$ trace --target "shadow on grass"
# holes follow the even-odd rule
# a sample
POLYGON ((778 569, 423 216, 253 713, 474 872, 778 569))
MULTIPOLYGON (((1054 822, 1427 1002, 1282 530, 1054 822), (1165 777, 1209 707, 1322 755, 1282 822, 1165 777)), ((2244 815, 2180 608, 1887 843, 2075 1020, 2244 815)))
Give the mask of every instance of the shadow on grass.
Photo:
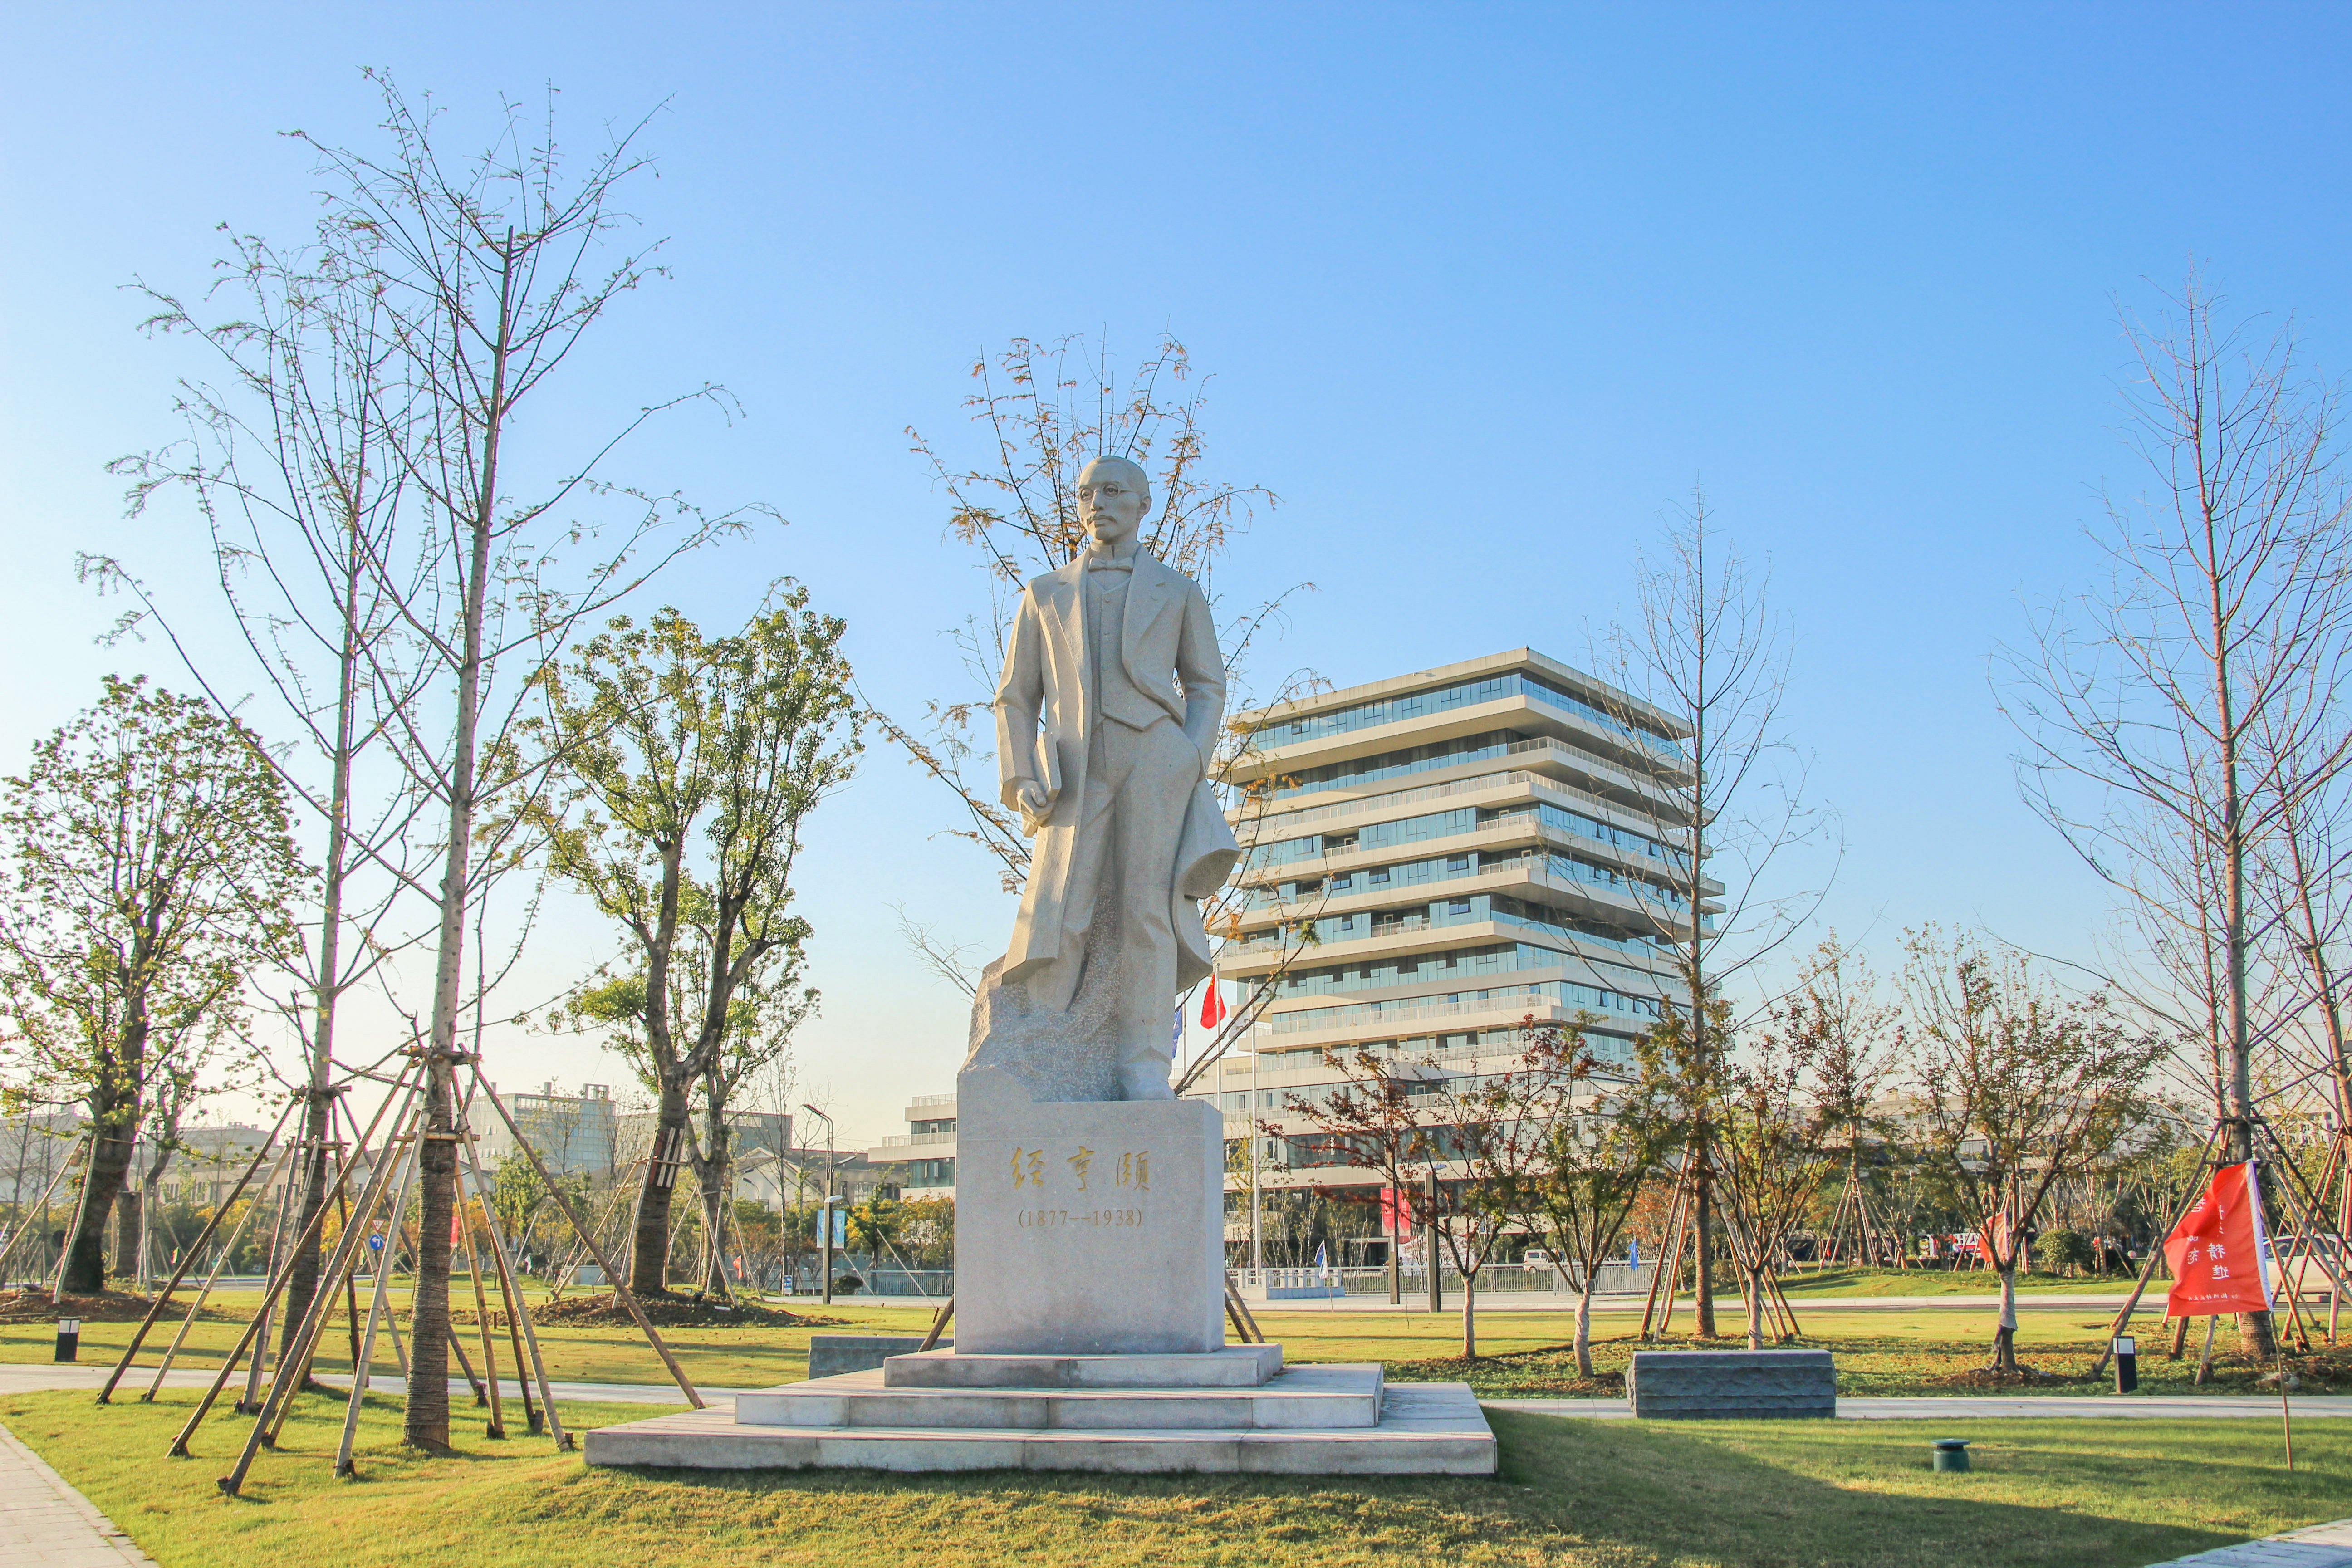
MULTIPOLYGON (((692 1493, 728 1499, 721 1509, 770 1530, 803 1529, 813 1513, 952 1515, 960 1504, 984 1505, 1014 1545, 1053 1520, 1126 1535, 1148 1521, 1177 1528, 1161 1544, 1171 1562, 1193 1562, 1213 1541, 1218 1563, 1291 1562, 1289 1552, 1226 1550, 1247 1541, 1304 1548, 1303 1562, 1392 1561, 1656 1568, 1699 1563, 1732 1568, 2134 1568, 2344 1512, 2348 1445, 2331 1436, 2307 1442, 2305 1469, 2288 1478, 2270 1453, 2276 1436, 2221 1421, 2162 1435, 2136 1421, 1981 1429, 1971 1475, 1932 1473, 1928 1429, 1854 1423, 1606 1423, 1490 1411, 1502 1448, 1502 1472, 1491 1481, 1440 1478, 1126 1477, 1001 1471, 956 1474, 626 1472, 673 1506, 692 1493)), ((1102 1562, 1153 1561, 1097 1536, 1102 1562)))
MULTIPOLYGON (((398 1448, 397 1404, 371 1397, 362 1416, 358 1484, 330 1476, 341 1402, 299 1401, 284 1447, 257 1464, 245 1506, 226 1504, 213 1487, 249 1428, 241 1418, 208 1425, 194 1460, 158 1458, 189 1403, 93 1406, 84 1394, 0 1397, 0 1416, 169 1568, 250 1568, 255 1563, 333 1561, 341 1568, 394 1568, 439 1560, 482 1568, 574 1568, 582 1563, 627 1563, 634 1568, 726 1568, 756 1562, 805 1568, 991 1568, 1015 1561, 1026 1568, 2129 1568, 2344 1513, 2352 1489, 2352 1423, 2315 1422, 2297 1436, 2301 1472, 2284 1475, 2270 1423, 2063 1420, 1958 1423, 1950 1432, 1909 1422, 1632 1423, 1490 1411, 1504 1457, 1497 1478, 1122 1476, 1008 1471, 930 1475, 594 1469, 530 1436, 485 1443, 476 1410, 457 1402, 459 1458, 436 1460, 398 1448), (1974 1475, 1930 1474, 1928 1440, 1951 1434, 1977 1441, 1974 1475)), ((565 1405, 566 1425, 576 1431, 656 1413, 645 1406, 565 1405)))

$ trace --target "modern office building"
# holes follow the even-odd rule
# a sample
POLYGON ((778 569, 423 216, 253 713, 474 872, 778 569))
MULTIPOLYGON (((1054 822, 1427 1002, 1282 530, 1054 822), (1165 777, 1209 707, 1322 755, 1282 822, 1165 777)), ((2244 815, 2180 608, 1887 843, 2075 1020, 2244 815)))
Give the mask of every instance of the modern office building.
MULTIPOLYGON (((622 1158, 618 1111, 608 1085, 583 1084, 577 1094, 561 1093, 551 1079, 539 1089, 508 1093, 503 1100, 540 1158, 557 1173, 585 1173, 599 1176, 609 1175, 622 1158)), ((493 1171, 517 1146, 505 1121, 485 1103, 475 1108, 469 1119, 485 1168, 493 1171)))
MULTIPOLYGON (((1519 1025, 1587 1019, 1586 1040, 1604 1064, 1626 1061, 1675 975, 1671 953, 1657 934, 1685 910, 1675 887, 1686 837, 1672 784, 1682 770, 1681 729, 1670 717, 1559 661, 1525 647, 1234 716, 1255 733, 1230 816, 1247 854, 1238 875, 1239 920, 1217 963, 1230 997, 1273 988, 1263 1015, 1189 1092, 1217 1099, 1238 1160, 1228 1188, 1346 1187, 1351 1180, 1282 1108, 1342 1080, 1323 1052, 1363 1047, 1412 1060, 1433 1058, 1449 1075, 1496 1070, 1523 1049, 1519 1025), (1280 1137, 1255 1131, 1272 1120, 1280 1137)), ((1246 1205, 1234 1205, 1228 1240, 1246 1239, 1246 1205)))

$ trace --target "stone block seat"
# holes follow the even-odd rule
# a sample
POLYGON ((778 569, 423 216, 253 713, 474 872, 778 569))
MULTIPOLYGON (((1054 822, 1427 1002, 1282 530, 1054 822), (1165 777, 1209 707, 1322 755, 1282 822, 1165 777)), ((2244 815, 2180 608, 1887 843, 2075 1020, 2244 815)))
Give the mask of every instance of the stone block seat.
POLYGON ((1828 1351, 1640 1352, 1633 1356, 1626 1384, 1634 1416, 1648 1419, 1833 1418, 1837 1408, 1835 1367, 1828 1351))
POLYGON ((1284 1367, 1279 1345, 1246 1344, 1192 1353, 1076 1355, 925 1352, 888 1356, 879 1369, 824 1376, 737 1397, 732 1406, 666 1415, 586 1433, 584 1456, 590 1464, 717 1469, 866 1468, 898 1471, 1003 1469, 1222 1473, 1489 1475, 1496 1469, 1496 1439, 1465 1384, 1388 1385, 1378 1363, 1284 1367))

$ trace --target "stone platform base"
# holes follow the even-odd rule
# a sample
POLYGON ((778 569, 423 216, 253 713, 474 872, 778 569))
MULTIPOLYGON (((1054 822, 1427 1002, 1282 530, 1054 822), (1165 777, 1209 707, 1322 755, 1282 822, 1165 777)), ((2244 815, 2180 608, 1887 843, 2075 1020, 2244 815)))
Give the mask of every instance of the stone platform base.
POLYGON ((592 1465, 738 1470, 777 1468, 862 1468, 895 1471, 1011 1469, 1124 1473, 1493 1475, 1496 1468, 1496 1440, 1466 1384, 1391 1384, 1383 1392, 1377 1425, 1367 1427, 1308 1429, 1115 1429, 808 1427, 740 1424, 724 1408, 666 1415, 585 1433, 585 1459, 592 1465))
POLYGON ((734 1407, 668 1415, 587 1433, 588 1463, 691 1468, 851 1468, 904 1471, 1005 1468, 1140 1473, 1494 1474, 1497 1458, 1491 1430, 1465 1384, 1388 1385, 1378 1364, 1281 1367, 1280 1346, 1239 1345, 1192 1355, 961 1355, 941 1352, 890 1357, 880 1369, 816 1378, 736 1398, 734 1407))

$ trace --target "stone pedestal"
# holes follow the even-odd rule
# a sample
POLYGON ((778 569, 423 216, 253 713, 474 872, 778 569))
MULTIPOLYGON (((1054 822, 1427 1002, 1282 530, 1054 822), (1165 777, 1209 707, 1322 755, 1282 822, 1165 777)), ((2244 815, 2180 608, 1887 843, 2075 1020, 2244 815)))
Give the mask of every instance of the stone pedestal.
POLYGON ((1018 1469, 1140 1473, 1494 1474, 1497 1445, 1465 1384, 1388 1385, 1379 1364, 1283 1367, 1279 1345, 1248 1344, 1204 1354, 1076 1355, 982 1355, 938 1352, 889 1356, 883 1366, 738 1395, 730 1406, 683 1412, 588 1432, 584 1450, 588 1464, 726 1469, 848 1468, 905 1471, 1018 1469))
POLYGON ((1033 1101, 1023 1084, 1003 1069, 982 1068, 961 1074, 958 1086, 956 1346, 961 1354, 1082 1356, 1204 1353, 1223 1347, 1223 1126, 1216 1109, 1202 1101, 1033 1101))

